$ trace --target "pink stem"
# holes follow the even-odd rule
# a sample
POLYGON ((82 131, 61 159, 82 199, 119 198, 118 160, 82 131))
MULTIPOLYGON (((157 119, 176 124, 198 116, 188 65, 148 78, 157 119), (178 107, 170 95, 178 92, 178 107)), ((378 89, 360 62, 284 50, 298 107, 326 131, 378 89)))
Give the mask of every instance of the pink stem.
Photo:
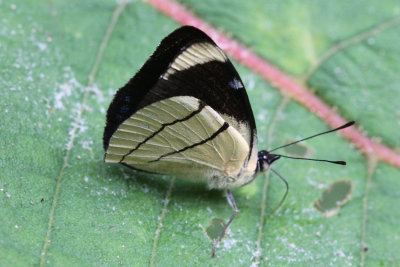
MULTIPOLYGON (((181 24, 194 26, 204 31, 225 51, 233 58, 254 71, 258 73, 271 83, 275 87, 279 88, 283 92, 289 93, 290 97, 294 99, 316 114, 333 128, 339 127, 347 122, 343 117, 304 87, 297 81, 254 53, 248 48, 233 39, 226 36, 190 12, 180 4, 170 0, 147 0, 147 2, 160 11, 181 24)), ((374 156, 383 161, 400 168, 400 155, 393 150, 382 144, 373 141, 356 128, 352 127, 340 131, 340 134, 349 140, 367 156, 374 156)))

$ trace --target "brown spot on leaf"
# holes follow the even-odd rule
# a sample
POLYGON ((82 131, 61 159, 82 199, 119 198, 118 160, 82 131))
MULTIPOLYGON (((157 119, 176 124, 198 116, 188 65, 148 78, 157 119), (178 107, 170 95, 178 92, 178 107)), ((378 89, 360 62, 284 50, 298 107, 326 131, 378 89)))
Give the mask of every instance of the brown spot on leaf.
POLYGON ((220 219, 216 218, 213 218, 211 221, 210 225, 208 226, 206 230, 206 234, 208 235, 211 240, 215 240, 223 229, 223 228, 225 225, 224 221, 220 219))
MULTIPOLYGON (((284 150, 286 155, 290 156, 301 157, 307 157, 312 154, 310 149, 305 146, 306 145, 300 144, 294 144, 284 148, 282 149, 284 150)), ((290 143, 294 141, 289 141, 285 143, 290 143)))
POLYGON ((323 191, 322 195, 319 199, 315 201, 314 206, 317 210, 324 214, 324 216, 329 217, 337 214, 341 206, 348 202, 350 198, 353 187, 353 184, 351 180, 340 180, 331 184, 327 189, 323 191))

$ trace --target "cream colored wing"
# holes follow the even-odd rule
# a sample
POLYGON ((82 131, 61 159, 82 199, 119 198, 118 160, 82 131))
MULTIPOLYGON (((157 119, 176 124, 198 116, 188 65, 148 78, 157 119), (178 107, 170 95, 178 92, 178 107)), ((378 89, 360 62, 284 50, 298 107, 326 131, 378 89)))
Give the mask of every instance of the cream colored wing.
POLYGON ((121 124, 112 136, 105 157, 105 161, 125 164, 139 170, 186 178, 201 179, 208 179, 214 177, 233 177, 238 176, 249 153, 249 145, 237 130, 231 126, 214 110, 196 98, 188 96, 178 96, 159 101, 147 106, 135 113, 121 124))

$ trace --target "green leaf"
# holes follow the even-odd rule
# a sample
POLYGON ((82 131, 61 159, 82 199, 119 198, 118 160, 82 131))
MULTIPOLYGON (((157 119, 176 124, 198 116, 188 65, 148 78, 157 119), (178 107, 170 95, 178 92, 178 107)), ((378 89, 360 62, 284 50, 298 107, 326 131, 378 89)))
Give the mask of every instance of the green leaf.
MULTIPOLYGON (((286 189, 275 175, 261 176, 254 182, 233 192, 240 211, 217 250, 216 259, 211 259, 212 242, 207 233, 209 226, 220 220, 227 221, 233 212, 222 192, 206 190, 204 186, 165 177, 136 172, 122 166, 103 163, 102 136, 106 110, 116 90, 127 82, 153 52, 160 40, 180 25, 141 1, 133 1, 124 6, 113 1, 26 1, 0 2, 0 152, 0 264, 6 266, 48 265, 53 266, 124 265, 147 266, 152 262, 156 266, 286 265, 389 266, 399 264, 400 231, 397 225, 400 218, 400 172, 398 168, 365 157, 348 141, 334 134, 307 141, 298 149, 286 153, 300 153, 310 157, 347 161, 346 167, 285 159, 276 162, 274 167, 290 184, 290 194, 276 216, 271 215, 286 189), (313 204, 332 183, 343 179, 352 181, 354 186, 350 200, 342 207, 337 215, 327 218, 313 208, 313 204)), ((400 56, 400 5, 390 1, 323 2, 319 1, 204 1, 184 0, 184 4, 204 20, 228 33, 286 72, 301 80, 323 100, 349 120, 354 119, 370 137, 375 137, 385 144, 399 151, 400 56)), ((250 70, 236 64, 247 89, 257 122, 260 148, 270 148, 326 130, 327 126, 314 114, 279 93, 274 87, 250 70)))

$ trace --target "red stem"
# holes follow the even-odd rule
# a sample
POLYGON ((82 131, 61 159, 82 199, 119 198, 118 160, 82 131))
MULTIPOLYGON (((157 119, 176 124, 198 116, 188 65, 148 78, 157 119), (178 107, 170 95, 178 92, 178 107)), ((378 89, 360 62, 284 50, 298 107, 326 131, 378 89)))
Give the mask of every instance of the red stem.
MULTIPOLYGON (((258 73, 271 83, 275 87, 279 88, 284 93, 289 93, 290 97, 297 101, 316 114, 334 129, 348 122, 335 111, 294 79, 254 53, 248 48, 233 39, 228 37, 193 14, 180 4, 170 0, 148 0, 146 1, 158 10, 181 24, 194 26, 204 31, 225 51, 233 58, 254 71, 258 73)), ((367 156, 374 156, 383 161, 400 168, 400 155, 393 150, 382 144, 374 142, 355 127, 351 127, 340 131, 340 134, 349 140, 367 156)))

